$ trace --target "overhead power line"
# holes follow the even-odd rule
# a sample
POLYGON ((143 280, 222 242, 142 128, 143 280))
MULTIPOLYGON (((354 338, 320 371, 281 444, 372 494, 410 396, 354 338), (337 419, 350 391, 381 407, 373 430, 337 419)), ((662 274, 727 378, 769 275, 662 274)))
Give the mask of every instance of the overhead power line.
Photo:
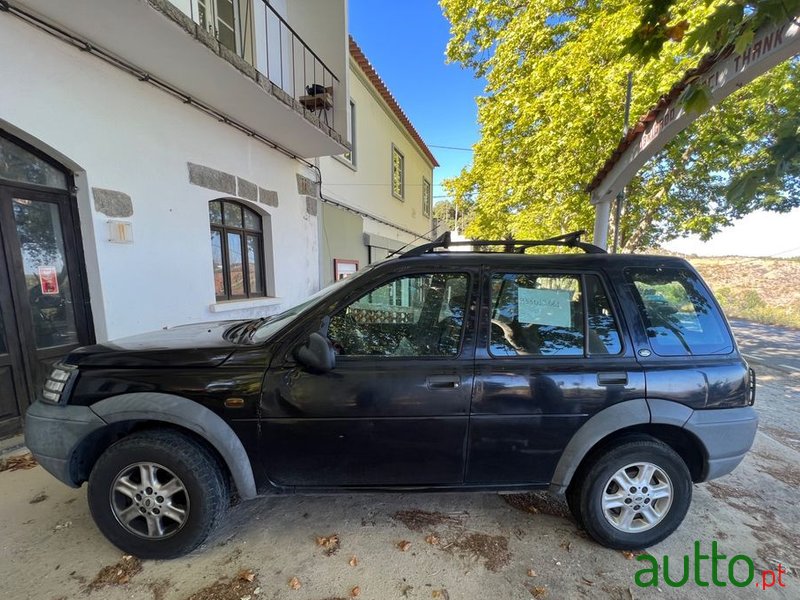
POLYGON ((441 145, 427 144, 428 147, 433 148, 462 151, 473 152, 473 148, 461 147, 447 146, 441 145))

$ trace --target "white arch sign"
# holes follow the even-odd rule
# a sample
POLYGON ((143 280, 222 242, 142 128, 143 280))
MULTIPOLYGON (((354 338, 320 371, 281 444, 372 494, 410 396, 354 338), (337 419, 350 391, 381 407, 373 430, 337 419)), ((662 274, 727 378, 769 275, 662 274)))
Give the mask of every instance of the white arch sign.
MULTIPOLYGON (((621 144, 620 148, 595 178, 590 186, 591 196, 590 201, 595 207, 594 244, 606 248, 611 202, 647 161, 654 156, 673 138, 701 115, 695 112, 687 113, 679 103, 679 94, 674 94, 674 98, 663 107, 653 109, 641 120, 626 144, 621 144)), ((757 77, 784 61, 800 53, 800 18, 790 18, 778 26, 765 26, 757 31, 752 41, 742 53, 731 52, 712 63, 698 76, 699 82, 707 84, 711 91, 711 105, 716 104, 757 77)))

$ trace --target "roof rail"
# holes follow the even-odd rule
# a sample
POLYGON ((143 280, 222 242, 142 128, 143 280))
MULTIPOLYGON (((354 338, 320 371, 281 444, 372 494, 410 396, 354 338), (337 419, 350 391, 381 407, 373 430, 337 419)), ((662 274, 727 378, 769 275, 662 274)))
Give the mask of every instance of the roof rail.
POLYGON ((586 234, 585 229, 541 240, 484 240, 462 241, 451 241, 451 235, 449 231, 446 232, 432 242, 420 245, 402 254, 397 258, 407 258, 421 256, 428 253, 432 253, 437 249, 442 248, 446 249, 459 246, 468 246, 474 248, 487 248, 496 246, 503 247, 502 252, 524 254, 527 248, 542 246, 558 246, 578 248, 589 254, 606 254, 605 250, 592 244, 580 241, 580 236, 586 234))

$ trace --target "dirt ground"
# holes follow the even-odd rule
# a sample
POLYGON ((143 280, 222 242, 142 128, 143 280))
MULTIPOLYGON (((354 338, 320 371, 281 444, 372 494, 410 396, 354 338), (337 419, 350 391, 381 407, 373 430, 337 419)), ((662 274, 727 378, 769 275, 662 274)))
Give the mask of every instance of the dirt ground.
MULTIPOLYGON (((184 559, 159 562, 126 557, 103 538, 90 520, 84 490, 66 488, 38 467, 0 471, 0 596, 5 599, 64 600, 74 598, 170 600, 243 600, 431 599, 450 600, 610 598, 800 598, 800 385, 800 377, 761 368, 757 404, 762 420, 754 449, 733 474, 710 484, 695 485, 693 503, 685 522, 674 535, 649 551, 663 566, 663 557, 670 556, 673 579, 681 577, 683 555, 690 554, 696 540, 707 555, 714 540, 729 558, 740 553, 752 557, 757 575, 749 587, 699 587, 693 580, 676 589, 659 580, 658 588, 641 589, 634 582, 634 573, 648 565, 636 560, 636 554, 608 550, 587 539, 559 502, 544 495, 506 497, 493 494, 381 494, 314 497, 283 496, 249 501, 232 509, 225 522, 204 547, 184 559), (779 563, 786 569, 783 588, 757 589, 762 569, 775 569, 779 563)), ((708 559, 700 570, 703 581, 711 579, 708 559)), ((718 570, 721 581, 728 581, 726 560, 718 570)), ((733 572, 741 580, 745 571, 740 560, 733 572)))

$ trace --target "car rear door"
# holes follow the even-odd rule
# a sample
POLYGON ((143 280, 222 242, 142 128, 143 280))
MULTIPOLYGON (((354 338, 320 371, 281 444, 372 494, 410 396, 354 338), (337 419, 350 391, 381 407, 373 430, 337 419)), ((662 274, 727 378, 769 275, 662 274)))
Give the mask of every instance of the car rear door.
MULTIPOLYGON (((267 474, 272 481, 283 486, 314 487, 371 486, 428 486, 461 484, 464 476, 465 448, 474 371, 474 338, 479 268, 447 270, 425 269, 398 275, 386 274, 319 316, 331 318, 327 333, 338 352, 335 369, 327 373, 312 373, 296 362, 288 351, 281 365, 271 368, 265 381, 260 420, 260 447, 267 474)), ((297 330, 289 347, 300 345, 310 331, 297 330)))
POLYGON ((485 268, 476 357, 476 387, 472 405, 466 483, 474 485, 536 485, 549 483, 561 453, 574 433, 595 413, 613 404, 645 395, 644 374, 633 356, 631 344, 602 271, 593 271, 520 268, 518 261, 512 269, 485 268))

